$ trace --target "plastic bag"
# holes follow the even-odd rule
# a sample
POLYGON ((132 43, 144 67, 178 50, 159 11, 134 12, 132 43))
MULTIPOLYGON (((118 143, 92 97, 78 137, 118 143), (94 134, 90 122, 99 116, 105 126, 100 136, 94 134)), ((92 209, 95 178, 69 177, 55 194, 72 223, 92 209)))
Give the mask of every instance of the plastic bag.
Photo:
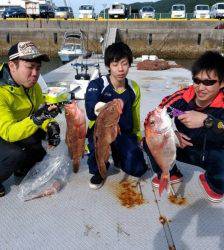
POLYGON ((32 200, 33 199, 51 195, 56 193, 62 189, 66 184, 68 180, 69 176, 71 172, 71 161, 68 156, 60 152, 56 149, 51 149, 50 153, 47 154, 43 160, 35 165, 28 173, 23 180, 19 186, 19 192, 18 197, 24 201, 32 200))

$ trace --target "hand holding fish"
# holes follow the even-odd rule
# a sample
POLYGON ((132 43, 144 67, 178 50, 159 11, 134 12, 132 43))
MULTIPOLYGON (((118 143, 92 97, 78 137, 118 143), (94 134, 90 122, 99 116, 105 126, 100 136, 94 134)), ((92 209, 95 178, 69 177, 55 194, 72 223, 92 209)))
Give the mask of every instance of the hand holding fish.
POLYGON ((184 134, 177 131, 175 131, 175 133, 179 141, 179 147, 183 149, 184 148, 187 146, 192 146, 194 145, 190 142, 191 138, 190 138, 184 134))
POLYGON ((97 117, 102 109, 103 111, 103 109, 106 104, 107 103, 101 102, 97 102, 96 106, 95 104, 94 112, 97 117))
POLYGON ((203 127, 204 124, 203 123, 206 118, 207 118, 207 114, 204 114, 204 113, 192 110, 190 111, 185 111, 184 114, 179 115, 178 118, 186 127, 191 128, 198 128, 203 127))
POLYGON ((77 171, 78 173, 80 162, 81 157, 83 157, 85 150, 86 125, 86 123, 85 114, 83 110, 79 108, 78 103, 74 100, 69 104, 64 105, 65 111, 65 115, 67 127, 66 132, 66 140, 65 140, 68 147, 69 153, 73 161, 73 170, 76 174, 77 171))
POLYGON ((148 113, 147 117, 144 122, 146 142, 149 150, 154 159, 162 171, 159 186, 159 194, 161 195, 164 189, 169 189, 169 181, 170 177, 169 170, 173 165, 175 161, 176 157, 176 144, 175 135, 174 131, 172 127, 172 122, 167 112, 166 107, 162 108, 158 107, 156 109, 148 113))
POLYGON ((115 140, 117 136, 120 132, 120 128, 118 124, 120 117, 122 113, 124 104, 122 100, 120 99, 114 99, 113 101, 109 102, 106 105, 105 104, 97 117, 94 130, 94 136, 95 154, 96 160, 99 170, 99 172, 103 179, 105 179, 107 171, 106 164, 108 161, 110 154, 110 147, 111 143, 115 140))

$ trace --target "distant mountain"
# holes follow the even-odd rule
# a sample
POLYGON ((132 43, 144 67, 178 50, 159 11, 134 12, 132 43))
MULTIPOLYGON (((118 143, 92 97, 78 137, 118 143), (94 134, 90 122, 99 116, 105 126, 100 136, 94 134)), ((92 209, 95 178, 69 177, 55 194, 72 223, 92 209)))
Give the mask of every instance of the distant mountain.
POLYGON ((210 7, 217 2, 219 1, 217 0, 159 0, 161 1, 153 2, 138 2, 127 5, 127 9, 131 7, 132 11, 132 13, 137 13, 139 9, 140 9, 144 6, 151 6, 155 9, 157 13, 167 13, 171 11, 171 8, 173 4, 185 4, 187 13, 192 13, 194 9, 195 5, 200 4, 206 4, 210 6, 210 7))

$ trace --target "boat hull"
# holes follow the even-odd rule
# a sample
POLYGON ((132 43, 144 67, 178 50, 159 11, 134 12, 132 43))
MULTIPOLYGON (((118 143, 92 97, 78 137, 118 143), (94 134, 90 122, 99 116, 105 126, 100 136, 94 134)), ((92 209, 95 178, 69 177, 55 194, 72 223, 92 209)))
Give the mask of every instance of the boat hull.
POLYGON ((59 56, 61 61, 64 62, 69 62, 79 57, 81 55, 73 54, 68 54, 58 53, 59 56))

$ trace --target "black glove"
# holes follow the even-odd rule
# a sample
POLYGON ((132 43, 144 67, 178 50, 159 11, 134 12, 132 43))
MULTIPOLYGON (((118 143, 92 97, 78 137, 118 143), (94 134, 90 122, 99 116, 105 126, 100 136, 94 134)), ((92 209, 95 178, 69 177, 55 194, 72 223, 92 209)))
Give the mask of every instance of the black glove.
POLYGON ((31 119, 33 119, 33 122, 37 125, 39 126, 47 119, 56 117, 61 111, 59 107, 57 107, 49 111, 48 108, 50 107, 46 105, 41 105, 39 109, 32 115, 31 114, 31 119))
POLYGON ((47 136, 48 144, 52 146, 57 146, 60 142, 60 128, 58 123, 56 122, 50 122, 47 127, 47 136))

